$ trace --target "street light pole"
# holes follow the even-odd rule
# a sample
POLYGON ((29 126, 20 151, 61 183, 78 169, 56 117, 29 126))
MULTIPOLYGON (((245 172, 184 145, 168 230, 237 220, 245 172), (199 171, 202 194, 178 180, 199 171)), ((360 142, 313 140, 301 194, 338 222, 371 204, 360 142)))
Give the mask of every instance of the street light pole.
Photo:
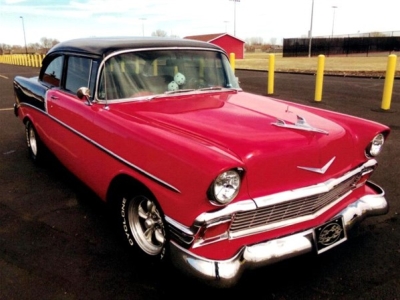
POLYGON ((142 36, 144 36, 144 20, 145 22, 146 18, 140 18, 141 21, 142 19, 142 36))
POLYGON ((229 21, 224 21, 225 25, 225 33, 227 33, 227 23, 229 23, 229 21))
POLYGON ((22 21, 23 30, 24 38, 24 42, 25 46, 26 54, 28 54, 26 40, 25 29, 24 24, 24 20, 22 16, 20 16, 20 17, 22 21))
POLYGON ((309 42, 308 57, 311 57, 312 39, 312 35, 313 21, 314 2, 314 0, 312 0, 311 17, 310 27, 309 34, 309 42))
POLYGON ((240 0, 229 0, 234 2, 234 36, 236 36, 236 2, 240 2, 240 0))
POLYGON ((333 39, 334 31, 335 15, 335 13, 337 6, 332 6, 333 10, 333 14, 332 27, 332 31, 331 36, 333 39))

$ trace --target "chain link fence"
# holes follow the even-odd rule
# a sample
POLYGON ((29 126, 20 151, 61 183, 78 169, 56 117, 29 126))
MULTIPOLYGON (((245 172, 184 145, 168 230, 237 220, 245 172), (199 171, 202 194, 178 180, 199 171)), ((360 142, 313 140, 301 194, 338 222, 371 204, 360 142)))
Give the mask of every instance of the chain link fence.
POLYGON ((328 55, 344 55, 365 54, 367 57, 373 53, 385 52, 390 53, 400 51, 400 31, 393 31, 389 32, 362 33, 345 35, 338 35, 327 37, 299 38, 291 38, 283 40, 283 57, 298 57, 311 55, 312 56, 317 56, 321 54, 328 55), (311 40, 311 52, 309 47, 311 40))

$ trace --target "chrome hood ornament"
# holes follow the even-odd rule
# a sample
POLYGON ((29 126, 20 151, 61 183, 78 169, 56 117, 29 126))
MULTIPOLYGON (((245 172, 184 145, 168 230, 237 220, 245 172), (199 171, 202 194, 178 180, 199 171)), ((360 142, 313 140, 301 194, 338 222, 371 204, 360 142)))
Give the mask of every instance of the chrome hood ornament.
POLYGON ((316 168, 306 167, 298 166, 299 169, 303 169, 309 171, 321 174, 324 174, 332 164, 336 158, 337 157, 333 157, 330 161, 321 168, 316 168))
POLYGON ((297 115, 297 120, 295 124, 291 125, 292 124, 287 124, 284 120, 280 119, 279 119, 274 123, 271 124, 280 127, 293 129, 306 131, 315 132, 327 135, 330 133, 326 131, 321 129, 316 128, 307 123, 307 122, 304 118, 297 115))

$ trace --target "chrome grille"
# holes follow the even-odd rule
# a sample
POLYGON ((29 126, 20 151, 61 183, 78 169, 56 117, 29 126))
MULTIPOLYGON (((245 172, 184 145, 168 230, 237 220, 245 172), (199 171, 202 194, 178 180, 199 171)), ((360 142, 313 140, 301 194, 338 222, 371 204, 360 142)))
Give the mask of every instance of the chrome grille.
POLYGON ((360 174, 357 174, 340 183, 333 188, 328 192, 305 197, 292 200, 260 208, 252 211, 238 212, 234 215, 233 221, 230 228, 230 232, 234 233, 239 231, 253 229, 258 227, 265 226, 275 223, 306 216, 311 215, 317 212, 335 201, 348 192, 354 189, 357 182, 360 178, 360 174))

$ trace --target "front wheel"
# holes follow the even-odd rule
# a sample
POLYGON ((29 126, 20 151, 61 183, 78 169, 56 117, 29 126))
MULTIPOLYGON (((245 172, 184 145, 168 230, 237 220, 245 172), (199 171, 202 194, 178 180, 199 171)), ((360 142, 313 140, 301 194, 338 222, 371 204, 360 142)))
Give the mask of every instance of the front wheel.
POLYGON ((124 238, 128 243, 129 246, 133 247, 148 257, 156 260, 160 260, 165 256, 167 240, 164 218, 160 209, 156 201, 144 194, 134 195, 128 195, 128 194, 121 197, 119 202, 120 208, 120 228, 122 228, 124 238))

